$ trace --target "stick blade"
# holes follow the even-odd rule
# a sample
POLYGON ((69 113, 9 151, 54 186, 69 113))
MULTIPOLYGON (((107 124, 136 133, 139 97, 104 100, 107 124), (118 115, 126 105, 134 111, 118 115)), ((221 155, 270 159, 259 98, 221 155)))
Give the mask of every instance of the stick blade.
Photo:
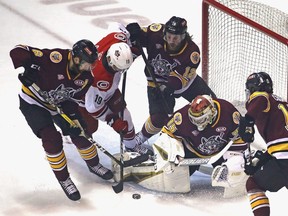
POLYGON ((117 194, 123 191, 123 182, 121 181, 119 182, 115 185, 112 185, 112 187, 115 193, 117 193, 117 194))

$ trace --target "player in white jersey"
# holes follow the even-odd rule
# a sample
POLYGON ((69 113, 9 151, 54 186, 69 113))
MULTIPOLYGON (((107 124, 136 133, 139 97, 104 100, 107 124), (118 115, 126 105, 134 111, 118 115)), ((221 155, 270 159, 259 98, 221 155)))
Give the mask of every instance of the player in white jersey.
POLYGON ((93 117, 102 121, 106 121, 117 133, 121 133, 123 136, 123 143, 125 146, 126 151, 137 152, 140 154, 153 154, 153 151, 147 148, 142 145, 138 145, 135 136, 135 131, 130 112, 129 111, 126 106, 126 102, 123 100, 122 95, 118 87, 121 79, 121 75, 128 70, 133 62, 133 54, 129 45, 129 33, 125 31, 125 26, 122 31, 112 32, 100 40, 96 45, 99 52, 99 56, 96 62, 92 67, 93 68, 94 82, 88 91, 85 98, 85 105, 87 110, 93 117), (123 113, 123 117, 119 114, 123 113))

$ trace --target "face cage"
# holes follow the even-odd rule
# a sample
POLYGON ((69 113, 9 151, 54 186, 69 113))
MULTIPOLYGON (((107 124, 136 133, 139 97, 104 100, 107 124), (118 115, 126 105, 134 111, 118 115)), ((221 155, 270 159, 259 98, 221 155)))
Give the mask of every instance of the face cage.
POLYGON ((190 120, 192 124, 196 125, 199 131, 200 131, 204 130, 207 125, 212 122, 213 114, 211 110, 210 108, 210 110, 206 112, 206 113, 201 116, 197 117, 193 116, 190 112, 190 109, 188 115, 189 116, 189 120, 190 120))

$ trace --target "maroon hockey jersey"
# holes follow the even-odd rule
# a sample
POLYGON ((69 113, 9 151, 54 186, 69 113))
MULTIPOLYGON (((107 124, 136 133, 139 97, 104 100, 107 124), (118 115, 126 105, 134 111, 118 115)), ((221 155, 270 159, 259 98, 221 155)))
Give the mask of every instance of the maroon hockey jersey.
POLYGON ((255 123, 260 134, 266 143, 267 147, 269 153, 278 159, 288 159, 288 103, 278 96, 273 94, 269 94, 265 92, 254 92, 246 103, 247 115, 251 116, 255 121, 255 123))
MULTIPOLYGON (((200 50, 198 46, 190 39, 186 40, 184 47, 177 53, 172 53, 167 50, 165 41, 163 37, 163 31, 164 25, 155 23, 150 25, 141 32, 140 41, 141 45, 147 49, 148 56, 148 60, 154 71, 157 82, 167 83, 170 88, 174 89, 174 95, 179 95, 189 88, 192 83, 197 75, 196 70, 200 63, 200 50)), ((153 86, 152 78, 148 72, 149 71, 145 71, 148 82, 153 86)))
MULTIPOLYGON (((188 104, 175 112, 163 130, 173 134, 177 139, 182 139, 184 145, 187 150, 191 152, 193 156, 203 157, 212 155, 216 154, 222 150, 229 142, 232 138, 238 136, 238 126, 239 122, 240 114, 236 108, 232 104, 225 100, 221 99, 215 99, 213 100, 217 110, 217 115, 214 120, 213 124, 208 124, 203 131, 199 131, 196 125, 192 124, 190 120, 189 121, 188 110, 191 104, 188 104)), ((229 150, 236 151, 241 151, 246 149, 247 144, 242 141, 242 139, 238 138, 234 142, 229 150)))
MULTIPOLYGON (((75 113, 78 109, 78 105, 83 102, 84 96, 93 81, 93 76, 91 71, 85 71, 80 74, 73 74, 68 67, 69 60, 71 59, 71 50, 67 49, 41 49, 23 45, 18 45, 9 52, 15 68, 21 67, 28 68, 32 66, 38 69, 37 75, 38 77, 36 83, 47 97, 53 104, 61 105, 64 112, 68 114, 75 113)), ((20 93, 20 97, 30 104, 35 104, 39 106, 43 106, 51 112, 56 110, 46 102, 45 99, 38 94, 33 89, 22 86, 22 90, 20 93)))

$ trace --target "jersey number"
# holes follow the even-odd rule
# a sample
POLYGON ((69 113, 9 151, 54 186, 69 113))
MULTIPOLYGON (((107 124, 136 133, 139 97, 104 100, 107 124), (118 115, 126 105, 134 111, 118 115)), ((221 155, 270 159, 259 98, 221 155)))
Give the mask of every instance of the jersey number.
POLYGON ((103 99, 102 97, 97 94, 95 98, 95 103, 97 104, 101 104, 103 99))
POLYGON ((278 110, 279 108, 282 112, 284 116, 286 126, 285 127, 287 131, 288 129, 288 112, 286 108, 283 104, 279 104, 278 106, 278 110))

